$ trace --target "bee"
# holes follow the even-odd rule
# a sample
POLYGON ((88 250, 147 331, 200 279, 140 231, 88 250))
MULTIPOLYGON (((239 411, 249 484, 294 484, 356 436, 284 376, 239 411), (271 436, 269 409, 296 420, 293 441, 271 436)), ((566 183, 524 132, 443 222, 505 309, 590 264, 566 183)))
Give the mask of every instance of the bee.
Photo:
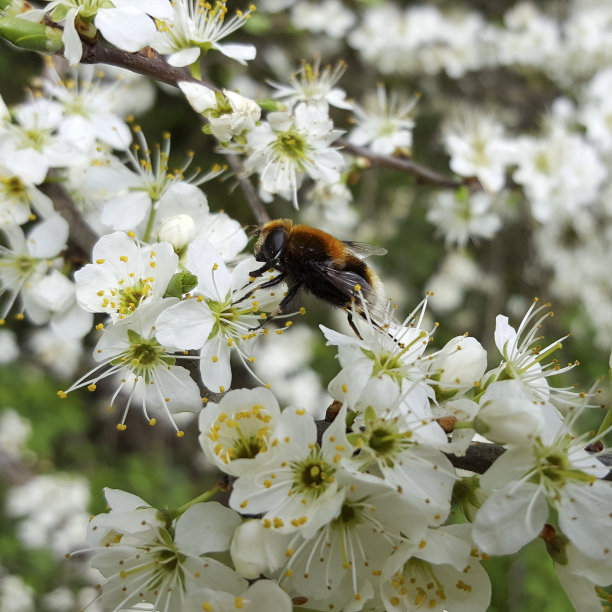
POLYGON ((319 229, 304 225, 294 225, 290 219, 277 219, 267 223, 257 230, 258 238, 254 248, 255 259, 263 263, 262 267, 249 273, 254 278, 261 277, 269 268, 280 272, 276 277, 261 284, 257 288, 270 288, 282 282, 287 282, 288 290, 275 311, 266 320, 284 312, 301 289, 324 302, 347 311, 349 325, 360 336, 352 317, 353 311, 366 318, 366 307, 369 312, 376 310, 382 291, 382 284, 376 274, 363 260, 366 256, 387 254, 386 249, 371 244, 342 241, 319 229))

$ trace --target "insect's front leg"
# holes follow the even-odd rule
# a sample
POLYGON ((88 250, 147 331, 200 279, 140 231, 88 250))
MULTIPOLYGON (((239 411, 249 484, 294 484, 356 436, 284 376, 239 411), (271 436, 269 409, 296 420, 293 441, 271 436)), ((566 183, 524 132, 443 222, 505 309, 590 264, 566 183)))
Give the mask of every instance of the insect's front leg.
MULTIPOLYGON (((251 329, 250 331, 254 331, 264 326, 268 322, 283 312, 285 308, 289 305, 296 295, 301 287, 301 283, 298 283, 289 288, 287 293, 283 298, 276 309, 264 319, 262 321, 257 327, 251 329)), ((278 283, 274 282, 280 277, 284 277, 286 275, 282 274, 257 288, 274 286, 278 283)))

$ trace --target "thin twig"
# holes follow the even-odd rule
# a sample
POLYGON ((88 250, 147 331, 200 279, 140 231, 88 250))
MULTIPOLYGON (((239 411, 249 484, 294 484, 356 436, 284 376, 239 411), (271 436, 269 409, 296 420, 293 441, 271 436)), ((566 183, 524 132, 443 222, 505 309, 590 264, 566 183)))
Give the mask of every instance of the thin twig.
POLYGON ((225 156, 232 171, 236 177, 239 183, 247 201, 254 215, 258 225, 262 225, 270 221, 270 217, 265 207, 258 196, 255 188, 248 177, 245 173, 240 159, 237 155, 230 153, 225 156))
POLYGON ((41 185, 40 188, 53 202, 54 206, 57 211, 69 224, 69 238, 71 242, 79 247, 88 257, 91 253, 93 248, 99 237, 84 220, 80 212, 76 207, 72 199, 68 194, 62 185, 56 182, 48 182, 41 185))
POLYGON ((83 55, 81 59, 81 64, 93 64, 102 63, 124 68, 136 73, 146 76, 158 81, 177 87, 179 82, 184 81, 197 82, 212 89, 217 89, 212 83, 205 80, 200 81, 192 77, 187 69, 174 67, 167 63, 163 57, 150 47, 146 47, 136 53, 132 53, 118 49, 102 39, 98 39, 93 42, 83 40, 83 55))
POLYGON ((365 147, 355 145, 344 139, 337 139, 334 144, 342 147, 342 151, 349 154, 366 159, 373 166, 380 166, 414 175, 419 183, 434 185, 440 187, 453 188, 457 188, 465 184, 464 181, 447 177, 436 172, 409 159, 392 156, 381 155, 374 153, 369 149, 365 147))

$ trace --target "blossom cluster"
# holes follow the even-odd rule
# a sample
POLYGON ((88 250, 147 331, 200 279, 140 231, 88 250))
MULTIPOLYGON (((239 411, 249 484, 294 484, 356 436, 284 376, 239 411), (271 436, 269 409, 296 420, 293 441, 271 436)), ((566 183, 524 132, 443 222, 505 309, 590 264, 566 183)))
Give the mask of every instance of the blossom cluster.
MULTIPOLYGON (((220 474, 218 484, 177 508, 155 507, 129 491, 105 488, 109 511, 92 517, 85 532, 83 514, 88 498, 83 482, 37 475, 9 491, 6 512, 19 523, 18 536, 26 547, 43 546, 89 560, 97 586, 91 610, 279 610, 411 611, 420 609, 485 612, 493 589, 483 562, 543 539, 559 580, 576 610, 598 612, 612 580, 612 483, 602 459, 610 418, 595 432, 577 434, 580 418, 600 410, 599 392, 564 385, 579 363, 561 364, 556 355, 567 337, 543 343, 542 328, 553 312, 536 298, 516 328, 500 313, 489 338, 459 335, 438 344, 429 306, 450 312, 468 289, 495 294, 500 285, 465 254, 469 244, 493 239, 525 216, 533 230, 532 249, 541 265, 554 269, 550 289, 565 298, 578 299, 604 319, 610 313, 608 255, 611 130, 609 103, 612 12, 605 2, 571 3, 566 16, 550 17, 528 2, 516 4, 495 25, 475 10, 447 14, 434 6, 380 3, 357 12, 339 1, 269 0, 230 15, 226 0, 52 0, 38 9, 18 0, 0 1, 0 33, 23 47, 63 54, 67 62, 48 61, 23 102, 8 106, 0 97, 0 325, 14 326, 8 315, 39 329, 27 339, 38 360, 72 383, 57 392, 61 399, 83 388, 105 401, 120 433, 138 422, 129 412, 140 411, 147 425, 167 426, 186 443, 197 426, 200 461, 220 474), (384 213, 359 228, 356 201, 376 200, 365 171, 377 165, 401 169, 435 185, 425 217, 454 248, 430 282, 442 300, 430 293, 404 318, 380 286, 367 301, 356 283, 345 305, 351 331, 337 320, 307 332, 293 321, 305 312, 301 296, 289 307, 287 293, 298 289, 278 252, 270 269, 250 253, 245 227, 225 211, 218 178, 242 185, 259 221, 267 219, 257 206, 283 204, 312 225, 395 238, 411 201, 400 188, 384 213), (437 145, 448 157, 447 177, 417 165, 420 99, 436 97, 431 78, 443 72, 453 82, 493 68, 539 71, 558 88, 537 132, 496 107, 448 105, 436 120, 437 145), (147 80, 124 71, 81 65, 97 47, 126 53, 116 57, 160 62, 198 137, 229 162, 197 168, 193 151, 177 165, 168 132, 151 145, 134 117, 152 108, 155 91, 147 80), (303 61, 298 69, 270 43, 248 39, 279 19, 328 41, 323 51, 334 56, 345 38, 362 66, 423 82, 423 91, 411 94, 381 83, 354 97, 345 62, 303 61), (245 71, 263 54, 275 78, 262 85, 237 72, 220 87, 202 78, 200 60, 210 52, 245 71), (336 354, 338 367, 326 388, 306 365, 308 345, 318 342, 336 354), (459 470, 472 451, 489 443, 498 455, 480 470, 459 470), (227 505, 210 498, 225 489, 227 505)), ((330 252, 316 253, 330 265, 311 269, 333 286, 346 264, 341 251, 360 244, 336 241, 330 252)), ((23 460, 26 424, 17 418, 7 424, 16 435, 0 437, 0 459, 23 460)), ((19 358, 14 335, 3 333, 4 361, 19 358)), ((0 602, 21 588, 9 574, 0 582, 0 602)), ((597 340, 609 349, 612 316, 597 340)))

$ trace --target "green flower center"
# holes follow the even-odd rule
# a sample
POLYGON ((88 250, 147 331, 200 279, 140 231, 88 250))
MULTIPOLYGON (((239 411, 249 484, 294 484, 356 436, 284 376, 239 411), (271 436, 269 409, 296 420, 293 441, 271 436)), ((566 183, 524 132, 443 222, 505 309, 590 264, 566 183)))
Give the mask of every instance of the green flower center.
POLYGON ((274 143, 274 147, 280 157, 285 157, 297 162, 306 159, 306 155, 308 148, 305 138, 295 129, 292 129, 278 134, 276 142, 274 143))
POLYGON ((317 447, 311 451, 308 457, 304 461, 293 463, 292 468, 294 475, 294 481, 292 487, 292 491, 297 493, 306 494, 317 499, 334 481, 335 468, 322 457, 321 450, 317 447))

